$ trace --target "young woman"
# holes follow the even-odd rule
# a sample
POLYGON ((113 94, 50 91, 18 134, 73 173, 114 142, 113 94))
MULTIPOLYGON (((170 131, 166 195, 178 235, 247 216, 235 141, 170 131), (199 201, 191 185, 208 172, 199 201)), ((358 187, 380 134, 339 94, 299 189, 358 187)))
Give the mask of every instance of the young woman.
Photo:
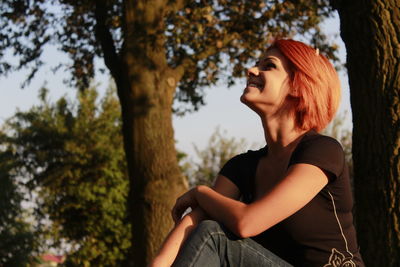
POLYGON ((172 213, 176 225, 167 238, 151 266, 292 266, 347 266, 364 266, 357 243, 352 214, 352 199, 348 172, 341 145, 332 138, 318 134, 331 121, 338 107, 340 96, 340 85, 337 73, 327 59, 316 50, 300 42, 292 40, 277 40, 248 72, 247 84, 240 100, 257 113, 261 119, 267 145, 262 149, 241 154, 228 161, 222 169, 213 187, 197 186, 178 198, 172 213), (182 214, 189 206, 193 211, 181 218, 182 214))

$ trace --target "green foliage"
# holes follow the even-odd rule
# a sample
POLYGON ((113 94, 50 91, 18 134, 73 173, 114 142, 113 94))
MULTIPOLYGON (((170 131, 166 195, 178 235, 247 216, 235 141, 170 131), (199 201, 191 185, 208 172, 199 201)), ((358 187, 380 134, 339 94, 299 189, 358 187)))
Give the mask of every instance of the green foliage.
MULTIPOLYGON (((22 68, 30 68, 29 81, 43 64, 42 52, 47 44, 55 45, 72 59, 73 63, 63 66, 72 73, 71 82, 83 89, 87 87, 94 74, 94 57, 105 57, 107 66, 114 77, 121 75, 118 62, 112 63, 121 56, 126 45, 138 42, 137 46, 144 45, 159 50, 164 49, 165 55, 157 61, 166 62, 170 68, 175 69, 182 65, 184 73, 178 84, 179 88, 175 99, 190 105, 181 105, 176 111, 196 109, 203 104, 203 87, 215 83, 222 78, 231 86, 236 78, 244 75, 246 67, 265 50, 274 38, 291 37, 298 34, 333 59, 337 59, 336 55, 337 47, 321 32, 319 24, 333 13, 328 0, 313 1, 303 0, 251 0, 234 0, 156 1, 138 0, 131 3, 133 9, 128 11, 133 17, 132 33, 126 33, 124 9, 129 1, 117 0, 94 1, 49 0, 27 1, 3 0, 0 15, 0 75, 22 68), (5 57, 8 51, 20 59, 18 63, 5 57)), ((148 66, 141 66, 151 69, 159 62, 148 62, 148 66)), ((141 52, 135 56, 142 56, 141 52)), ((53 66, 57 69, 62 66, 53 66)))
MULTIPOLYGON (((23 194, 19 191, 18 184, 9 174, 13 170, 14 166, 11 153, 2 146, 0 153, 0 266, 7 266, 14 267, 27 266, 35 249, 35 236, 32 228, 24 219, 23 209, 20 204, 23 200, 23 194)), ((2 141, 4 137, 3 133, 0 133, 0 140, 2 141)))
MULTIPOLYGON (((56 45, 59 50, 69 55, 73 63, 63 63, 53 66, 55 70, 61 67, 70 71, 72 75, 69 80, 71 85, 77 86, 82 89, 87 88, 94 75, 94 58, 101 55, 101 51, 95 35, 94 1, 46 0, 26 1, 22 0, 3 0, 0 15, 0 59, 10 52, 20 57, 18 62, 12 59, 0 61, 0 75, 25 68, 30 70, 26 83, 30 81, 35 75, 37 71, 44 63, 42 53, 47 45, 56 45)), ((114 8, 109 10, 108 27, 113 33, 116 44, 121 43, 117 30, 120 26, 119 19, 121 15, 121 0, 108 1, 114 8)))
POLYGON ((46 90, 42 89, 41 104, 25 112, 19 112, 7 122, 9 129, 5 144, 8 154, 1 154, 13 163, 13 169, 7 173, 13 177, 23 177, 27 187, 32 192, 37 192, 38 196, 36 200, 37 209, 35 214, 43 235, 51 237, 49 246, 58 247, 63 241, 71 246, 67 260, 67 265, 80 266, 116 266, 123 260, 130 245, 130 226, 126 217, 126 200, 128 192, 128 179, 122 144, 121 125, 119 103, 110 90, 101 102, 97 101, 97 93, 95 89, 89 89, 78 95, 79 104, 75 105, 63 97, 53 105, 46 100, 46 90))
POLYGON ((195 151, 199 162, 192 161, 186 162, 185 172, 189 180, 190 187, 201 184, 212 185, 220 170, 229 159, 238 154, 246 151, 247 143, 242 139, 238 140, 233 137, 228 137, 226 131, 221 131, 218 126, 210 137, 207 145, 204 149, 200 149, 195 145, 195 151))

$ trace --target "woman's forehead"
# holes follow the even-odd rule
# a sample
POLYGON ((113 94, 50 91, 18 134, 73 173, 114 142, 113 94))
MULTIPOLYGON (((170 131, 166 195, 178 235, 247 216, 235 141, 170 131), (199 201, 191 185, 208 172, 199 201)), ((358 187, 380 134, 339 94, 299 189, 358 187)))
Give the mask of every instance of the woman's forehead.
POLYGON ((281 53, 279 49, 273 47, 269 49, 261 56, 260 61, 265 60, 269 60, 277 62, 283 65, 284 67, 289 68, 290 64, 289 60, 281 53))
POLYGON ((286 60, 285 56, 276 48, 272 48, 267 50, 262 54, 261 59, 270 58, 281 60, 286 60))

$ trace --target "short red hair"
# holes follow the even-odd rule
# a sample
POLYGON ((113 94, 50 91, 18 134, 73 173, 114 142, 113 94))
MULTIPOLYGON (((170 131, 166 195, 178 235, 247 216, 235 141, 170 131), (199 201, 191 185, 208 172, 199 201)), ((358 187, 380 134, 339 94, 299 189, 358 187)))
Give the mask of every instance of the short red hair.
POLYGON ((291 72, 290 86, 291 90, 288 95, 288 102, 293 103, 293 110, 296 118, 296 126, 303 130, 308 130, 313 129, 319 132, 326 127, 333 118, 338 108, 341 95, 341 90, 339 78, 337 73, 333 66, 326 57, 320 54, 319 51, 299 41, 280 39, 282 40, 276 40, 268 50, 274 48, 278 49, 290 62, 291 72))

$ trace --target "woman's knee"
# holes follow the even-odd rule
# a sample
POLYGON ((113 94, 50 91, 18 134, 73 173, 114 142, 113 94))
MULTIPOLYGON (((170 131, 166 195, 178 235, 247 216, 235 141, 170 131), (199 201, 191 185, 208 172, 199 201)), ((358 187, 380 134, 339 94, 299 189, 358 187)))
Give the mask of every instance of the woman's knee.
POLYGON ((217 233, 224 234, 225 232, 223 228, 224 228, 219 222, 212 220, 204 220, 199 223, 196 228, 196 232, 203 234, 208 234, 217 233))
POLYGON ((222 229, 222 225, 216 221, 210 220, 204 220, 199 223, 186 241, 180 251, 178 256, 173 265, 174 266, 219 266, 219 248, 223 243, 226 239, 225 235, 222 229), (208 264, 202 264, 206 262, 208 264), (192 265, 195 263, 197 265, 192 265))

